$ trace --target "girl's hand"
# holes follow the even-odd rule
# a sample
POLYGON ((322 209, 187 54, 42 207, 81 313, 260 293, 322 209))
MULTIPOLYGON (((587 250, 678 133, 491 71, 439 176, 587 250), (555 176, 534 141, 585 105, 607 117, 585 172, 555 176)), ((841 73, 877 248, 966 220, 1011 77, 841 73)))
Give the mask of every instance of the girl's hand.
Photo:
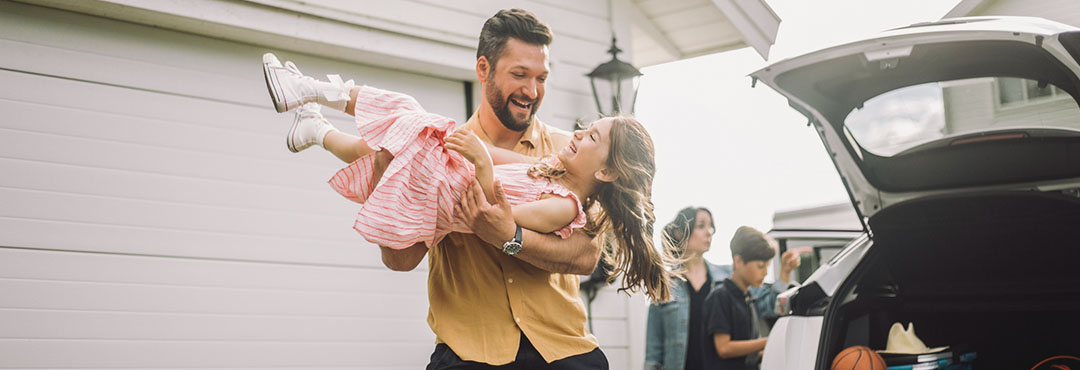
POLYGON ((445 139, 445 148, 459 152, 464 157, 475 165, 480 166, 491 163, 490 155, 485 144, 480 140, 478 136, 467 130, 458 129, 445 139))

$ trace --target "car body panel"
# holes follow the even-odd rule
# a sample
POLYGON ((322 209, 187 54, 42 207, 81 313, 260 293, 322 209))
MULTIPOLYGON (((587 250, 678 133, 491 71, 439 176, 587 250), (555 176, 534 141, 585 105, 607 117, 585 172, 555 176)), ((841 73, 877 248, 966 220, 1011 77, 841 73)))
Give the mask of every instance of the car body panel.
POLYGON ((807 285, 813 283, 817 283, 825 294, 830 297, 833 296, 840 285, 850 274, 858 263, 873 244, 867 235, 864 234, 852 242, 834 257, 834 259, 824 264, 815 271, 802 285, 807 285))
POLYGON ((787 316, 778 319, 771 331, 764 353, 761 369, 810 370, 814 368, 815 360, 818 354, 818 349, 823 321, 823 316, 787 316))

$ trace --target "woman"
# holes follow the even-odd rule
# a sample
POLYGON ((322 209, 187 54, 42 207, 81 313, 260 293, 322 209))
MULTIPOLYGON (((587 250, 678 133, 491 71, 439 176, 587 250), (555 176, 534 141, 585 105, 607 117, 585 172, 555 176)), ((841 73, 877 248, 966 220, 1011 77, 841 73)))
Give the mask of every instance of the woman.
MULTIPOLYGON (((687 207, 678 212, 676 219, 663 228, 663 240, 666 246, 682 263, 674 268, 685 280, 672 280, 672 301, 649 306, 647 326, 645 369, 686 370, 703 369, 705 347, 713 342, 705 336, 703 317, 703 304, 710 291, 731 275, 732 269, 730 265, 721 266, 710 263, 703 258, 703 254, 709 250, 715 229, 711 212, 705 207, 687 207)), ((752 289, 758 311, 764 318, 773 315, 777 290, 787 288, 787 283, 782 287, 765 287, 752 289)), ((780 279, 785 282, 791 270, 798 266, 796 253, 786 253, 780 279)))
POLYGON ((651 304, 648 312, 645 369, 702 369, 705 345, 702 304, 714 284, 721 282, 731 274, 731 266, 720 266, 709 263, 702 256, 709 249, 715 231, 711 212, 703 207, 688 207, 680 210, 674 221, 665 226, 662 232, 665 246, 681 259, 682 265, 677 267, 685 280, 672 282, 672 301, 660 304, 651 304))

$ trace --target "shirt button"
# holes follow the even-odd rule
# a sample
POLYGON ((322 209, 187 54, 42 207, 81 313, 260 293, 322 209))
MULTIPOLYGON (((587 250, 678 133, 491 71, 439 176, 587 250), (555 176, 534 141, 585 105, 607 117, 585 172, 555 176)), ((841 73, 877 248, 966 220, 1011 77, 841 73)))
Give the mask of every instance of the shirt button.
POLYGON ((520 323, 521 319, 519 317, 515 317, 515 321, 519 323, 520 323))
POLYGON ((508 281, 508 283, 513 283, 513 279, 511 278, 509 278, 508 281))

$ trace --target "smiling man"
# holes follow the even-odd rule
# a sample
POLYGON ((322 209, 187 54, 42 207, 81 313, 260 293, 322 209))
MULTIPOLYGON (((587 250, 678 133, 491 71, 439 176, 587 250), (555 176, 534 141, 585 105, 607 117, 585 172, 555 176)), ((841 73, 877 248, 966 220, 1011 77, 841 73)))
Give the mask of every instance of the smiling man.
MULTIPOLYGON (((501 369, 608 369, 608 364, 593 335, 586 330, 586 315, 579 298, 577 274, 590 274, 596 265, 601 250, 583 230, 575 230, 567 240, 548 234, 539 234, 517 226, 504 197, 497 204, 488 204, 475 182, 462 202, 474 199, 475 203, 461 208, 461 214, 475 234, 452 233, 429 250, 421 244, 402 250, 382 249, 383 263, 392 269, 402 271, 412 270, 428 254, 429 325, 437 337, 437 345, 427 369, 485 369, 497 366, 501 369)), ((486 21, 479 39, 476 69, 483 99, 477 111, 461 129, 470 130, 487 143, 527 157, 542 157, 562 149, 571 140, 568 133, 545 125, 534 116, 543 99, 549 70, 548 47, 552 40, 551 30, 532 13, 523 9, 501 10, 486 21)))

